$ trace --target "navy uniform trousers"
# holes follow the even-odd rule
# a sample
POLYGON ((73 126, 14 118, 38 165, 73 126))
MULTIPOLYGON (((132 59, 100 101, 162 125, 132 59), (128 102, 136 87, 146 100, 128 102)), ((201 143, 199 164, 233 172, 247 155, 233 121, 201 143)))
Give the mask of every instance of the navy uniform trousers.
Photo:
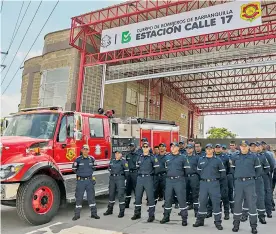
POLYGON ((166 179, 165 198, 165 203, 164 207, 165 211, 164 212, 164 216, 170 216, 170 214, 172 209, 172 205, 173 193, 175 192, 179 204, 180 210, 180 215, 182 216, 182 220, 187 220, 188 216, 188 208, 186 202, 186 186, 185 177, 180 176, 178 177, 167 177, 166 179))
POLYGON ((221 198, 220 185, 219 180, 215 180, 217 181, 209 181, 211 182, 205 181, 200 181, 199 204, 200 203, 198 214, 198 219, 203 219, 205 218, 207 214, 207 210, 208 198, 211 200, 213 208, 213 213, 215 222, 220 223, 221 223, 221 213, 220 206, 221 198))
POLYGON ((131 195, 132 191, 135 193, 136 186, 137 180, 137 170, 131 170, 131 168, 128 177, 127 175, 126 188, 126 204, 128 207, 131 199, 131 195))
POLYGON ((97 211, 95 197, 94 183, 92 179, 91 177, 91 179, 81 180, 77 180, 76 190, 75 194, 76 200, 76 206, 75 213, 76 215, 80 215, 80 210, 81 212, 83 197, 86 190, 88 204, 91 209, 91 215, 97 215, 97 211))
POLYGON ((231 210, 233 213, 234 205, 234 178, 232 173, 230 173, 227 175, 228 187, 228 196, 231 210))
POLYGON ((158 198, 162 198, 163 199, 165 195, 166 176, 166 173, 161 173, 154 176, 154 194, 155 202, 157 202, 158 198))
POLYGON ((120 210, 125 210, 125 177, 124 175, 116 176, 112 176, 111 174, 109 182, 109 200, 108 209, 110 209, 112 210, 115 203, 115 199, 116 191, 118 191, 118 195, 119 205, 120 210))
MULTIPOLYGON (((228 181, 227 177, 219 180, 220 186, 221 199, 220 203, 220 207, 221 207, 221 203, 223 204, 224 212, 225 214, 229 214, 230 207, 229 198, 228 181)), ((212 214, 213 209, 212 206, 212 201, 210 197, 207 204, 207 208, 208 214, 212 214)))
MULTIPOLYGON (((265 217, 265 199, 264 184, 262 176, 256 178, 255 182, 255 186, 257 198, 256 204, 258 216, 261 217, 265 217)), ((248 211, 249 211, 248 207, 248 203, 246 199, 245 198, 243 205, 243 209, 242 214, 244 217, 248 217, 248 211)))
POLYGON ((195 214, 197 214, 199 205, 199 192, 200 182, 199 175, 197 174, 188 174, 186 178, 187 182, 187 194, 191 194, 191 204, 193 204, 193 206, 195 214))
POLYGON ((272 180, 269 174, 266 174, 262 175, 264 183, 265 199, 265 204, 266 212, 267 214, 271 214, 272 212, 272 198, 273 200, 272 191, 272 180))
POLYGON ((154 181, 153 176, 149 175, 145 176, 139 175, 138 174, 136 187, 135 194, 135 209, 134 214, 137 215, 141 215, 141 209, 143 193, 145 190, 148 200, 149 210, 149 217, 153 217, 155 212, 155 208, 154 191, 153 187, 154 181))
POLYGON ((234 213, 234 221, 236 221, 240 222, 240 220, 242 213, 242 206, 244 199, 246 200, 248 205, 249 211, 250 225, 253 229, 257 227, 257 211, 256 204, 257 198, 255 186, 255 179, 246 180, 244 181, 236 178, 235 183, 235 193, 234 200, 235 198, 234 213))

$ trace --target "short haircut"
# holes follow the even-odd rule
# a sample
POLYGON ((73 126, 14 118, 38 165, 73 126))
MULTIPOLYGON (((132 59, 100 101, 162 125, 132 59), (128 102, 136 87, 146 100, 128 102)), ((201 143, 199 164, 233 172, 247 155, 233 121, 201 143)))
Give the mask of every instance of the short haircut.
POLYGON ((195 144, 199 144, 201 147, 201 142, 195 142, 195 144))
POLYGON ((154 146, 154 148, 158 148, 159 150, 159 146, 154 146))
POLYGON ((231 141, 230 144, 236 144, 236 142, 235 141, 231 141))

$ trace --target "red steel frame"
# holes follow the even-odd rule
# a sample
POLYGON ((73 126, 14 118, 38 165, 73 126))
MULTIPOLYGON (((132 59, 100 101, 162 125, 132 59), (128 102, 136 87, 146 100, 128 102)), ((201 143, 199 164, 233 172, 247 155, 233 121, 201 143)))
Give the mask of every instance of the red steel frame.
MULTIPOLYGON (((145 1, 131 1, 72 18, 70 40, 70 45, 74 47, 80 51, 81 57, 77 97, 76 104, 78 112, 80 109, 82 88, 84 76, 84 67, 99 64, 116 64, 124 62, 142 61, 167 57, 172 54, 176 56, 215 51, 232 48, 244 48, 253 43, 256 45, 266 44, 270 42, 276 42, 276 2, 270 2, 266 4, 262 4, 263 21, 263 25, 249 28, 233 30, 192 37, 171 41, 157 43, 103 53, 99 52, 99 40, 102 30, 112 27, 116 27, 124 25, 138 22, 210 6, 227 2, 226 0, 213 0, 209 1, 189 0, 167 0, 151 1, 147 0, 145 1), (86 50, 86 43, 92 44, 95 48, 95 52, 89 54, 86 50), (82 43, 80 46, 78 39, 82 39, 82 43)), ((188 79, 183 83, 180 78, 163 79, 162 84, 162 95, 165 94, 174 98, 180 102, 188 105, 190 109, 190 117, 194 114, 199 115, 216 114, 276 112, 275 66, 273 71, 262 70, 254 71, 250 73, 236 72, 240 70, 234 70, 234 74, 219 72, 210 72, 198 75, 202 78, 199 78, 194 75, 187 75, 188 79), (214 80, 219 83, 213 83, 214 89, 210 91, 209 88, 214 80), (206 83, 206 76, 208 81, 212 83, 206 83), (192 81, 197 81, 196 86, 192 81)), ((268 60, 273 57, 270 55, 259 56, 261 59, 268 60)), ((160 115, 162 115, 162 103, 161 102, 160 115)), ((164 99, 160 97, 160 102, 164 99)))

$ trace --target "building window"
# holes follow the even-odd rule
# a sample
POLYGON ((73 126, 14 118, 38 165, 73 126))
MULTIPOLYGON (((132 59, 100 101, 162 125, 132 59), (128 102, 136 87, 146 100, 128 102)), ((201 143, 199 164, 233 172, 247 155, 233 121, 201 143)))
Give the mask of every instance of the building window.
POLYGON ((60 106, 65 109, 65 105, 67 100, 67 92, 69 80, 69 67, 65 67, 63 68, 59 68, 51 70, 47 70, 42 72, 39 95, 39 105, 43 107, 48 106, 60 106))
POLYGON ((103 124, 103 120, 98 118, 89 118, 90 135, 91 138, 100 138, 104 137, 103 124))
POLYGON ((137 91, 129 88, 127 88, 126 102, 133 105, 137 105, 137 91))

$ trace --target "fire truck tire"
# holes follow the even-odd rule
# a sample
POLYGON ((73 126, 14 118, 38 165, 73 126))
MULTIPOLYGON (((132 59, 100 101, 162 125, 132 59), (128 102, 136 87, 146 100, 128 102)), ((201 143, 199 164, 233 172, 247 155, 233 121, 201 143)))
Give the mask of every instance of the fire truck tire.
POLYGON ((28 181, 22 184, 21 185, 18 190, 16 202, 17 213, 21 219, 33 225, 41 225, 50 222, 57 213, 60 205, 60 191, 58 186, 55 180, 50 177, 46 175, 36 175, 28 181))

